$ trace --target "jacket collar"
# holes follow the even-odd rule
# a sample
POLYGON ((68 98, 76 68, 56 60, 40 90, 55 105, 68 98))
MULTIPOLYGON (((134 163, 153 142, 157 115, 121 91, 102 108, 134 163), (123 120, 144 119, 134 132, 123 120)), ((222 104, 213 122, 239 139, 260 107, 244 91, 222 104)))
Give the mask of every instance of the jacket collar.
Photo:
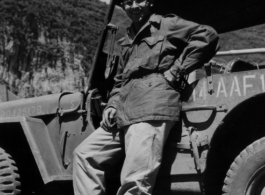
POLYGON ((121 46, 131 46, 135 41, 139 35, 140 34, 146 29, 152 25, 154 24, 152 23, 160 24, 162 16, 160 15, 153 14, 145 24, 139 31, 134 38, 135 39, 131 39, 130 36, 130 34, 134 32, 134 29, 132 24, 127 28, 127 32, 126 36, 122 39, 120 40, 122 41, 121 46))

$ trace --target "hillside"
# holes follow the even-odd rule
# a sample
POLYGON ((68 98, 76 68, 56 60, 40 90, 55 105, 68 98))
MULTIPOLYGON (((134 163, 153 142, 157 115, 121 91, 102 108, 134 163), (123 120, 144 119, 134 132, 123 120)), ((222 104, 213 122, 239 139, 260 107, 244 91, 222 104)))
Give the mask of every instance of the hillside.
POLYGON ((29 97, 65 91, 78 91, 83 89, 91 66, 103 25, 107 9, 107 5, 97 0, 81 0, 77 1, 73 0, 2 0, 0 3, 0 69, 0 76, 1 82, 7 84, 11 91, 12 91, 20 97, 29 97))
MULTIPOLYGON (((220 51, 236 50, 241 49, 261 48, 265 48, 265 24, 264 24, 252 27, 231 32, 225 33, 220 35, 220 47, 221 45, 220 51)), ((247 61, 252 62, 254 62, 260 64, 265 64, 265 54, 253 54, 251 55, 231 56, 227 57, 223 57, 219 60, 226 62, 231 60, 235 58, 240 58, 247 61)))

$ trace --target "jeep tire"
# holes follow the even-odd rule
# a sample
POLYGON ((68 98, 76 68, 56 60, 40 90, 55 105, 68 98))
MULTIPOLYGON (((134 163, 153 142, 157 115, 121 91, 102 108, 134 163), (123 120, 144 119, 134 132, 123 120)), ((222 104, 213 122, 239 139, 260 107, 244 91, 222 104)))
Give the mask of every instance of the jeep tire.
POLYGON ((265 137, 254 142, 241 152, 236 158, 228 171, 224 182, 223 191, 223 195, 265 195, 265 137))
POLYGON ((19 180, 19 175, 17 172, 18 170, 15 164, 14 160, 12 160, 11 156, 5 152, 1 147, 0 149, 0 194, 6 195, 13 194, 11 195, 16 195, 21 194, 21 190, 19 189, 21 184, 19 180))

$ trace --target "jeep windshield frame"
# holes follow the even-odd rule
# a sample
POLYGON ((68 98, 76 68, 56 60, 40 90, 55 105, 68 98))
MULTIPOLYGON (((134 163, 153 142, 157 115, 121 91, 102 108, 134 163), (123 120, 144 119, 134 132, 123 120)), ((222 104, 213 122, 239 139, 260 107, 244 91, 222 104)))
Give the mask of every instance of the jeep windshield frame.
POLYGON ((102 52, 107 35, 108 31, 108 29, 107 27, 110 22, 114 11, 115 5, 115 0, 110 0, 110 2, 107 13, 105 17, 103 28, 101 35, 99 39, 99 43, 96 50, 95 56, 93 60, 93 61, 89 75, 88 82, 88 86, 86 92, 87 95, 89 91, 89 90, 93 89, 94 84, 93 83, 94 78, 95 76, 94 71, 95 73, 95 68, 99 62, 100 60, 100 56, 102 52))

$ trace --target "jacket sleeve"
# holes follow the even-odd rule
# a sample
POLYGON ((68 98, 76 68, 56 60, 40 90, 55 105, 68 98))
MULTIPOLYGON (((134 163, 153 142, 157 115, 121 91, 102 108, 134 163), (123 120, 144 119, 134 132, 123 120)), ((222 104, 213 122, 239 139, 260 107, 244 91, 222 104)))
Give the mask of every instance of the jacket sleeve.
POLYGON ((124 66, 122 65, 124 64, 123 61, 121 54, 119 56, 119 60, 118 64, 117 71, 116 75, 114 79, 115 80, 115 84, 110 94, 110 97, 106 108, 105 109, 105 110, 109 108, 109 107, 113 107, 113 108, 117 109, 117 103, 119 99, 119 94, 122 83, 122 78, 124 66))
POLYGON ((215 54, 219 48, 219 37, 215 30, 209 26, 201 25, 188 21, 181 19, 176 16, 169 24, 169 32, 168 34, 172 41, 176 43, 182 43, 182 47, 183 49, 179 57, 177 57, 173 65, 171 66, 170 71, 177 79, 182 76, 190 73, 196 69, 200 68, 212 58, 215 54))

